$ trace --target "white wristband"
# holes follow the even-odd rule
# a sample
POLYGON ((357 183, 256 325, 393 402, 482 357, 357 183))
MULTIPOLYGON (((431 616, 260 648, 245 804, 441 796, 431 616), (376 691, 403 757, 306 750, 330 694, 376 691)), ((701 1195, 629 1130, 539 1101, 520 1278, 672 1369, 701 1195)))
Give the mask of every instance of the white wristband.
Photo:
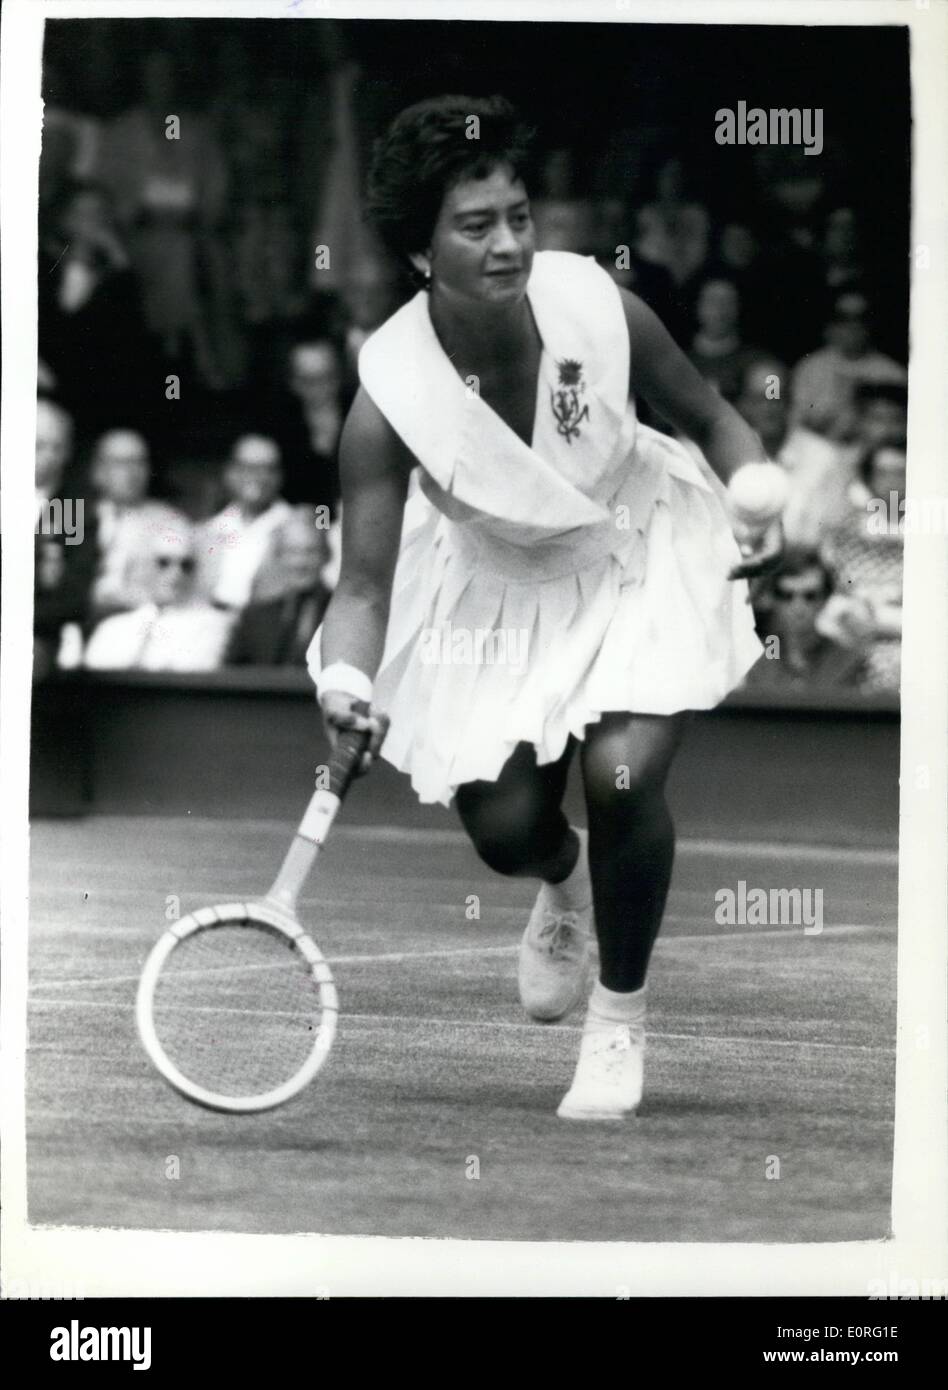
POLYGON ((373 682, 364 672, 344 662, 335 662, 322 670, 316 682, 316 692, 319 700, 327 690, 340 691, 368 704, 372 702, 373 682))

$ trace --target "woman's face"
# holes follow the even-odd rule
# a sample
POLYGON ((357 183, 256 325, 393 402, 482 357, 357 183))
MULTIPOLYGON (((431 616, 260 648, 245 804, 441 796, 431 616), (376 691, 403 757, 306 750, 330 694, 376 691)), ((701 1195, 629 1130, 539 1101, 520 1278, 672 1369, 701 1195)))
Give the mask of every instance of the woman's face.
POLYGON ((502 306, 522 298, 530 272, 534 253, 534 229, 525 187, 506 165, 497 166, 484 178, 462 180, 447 191, 432 236, 427 259, 432 278, 432 290, 449 300, 502 306))

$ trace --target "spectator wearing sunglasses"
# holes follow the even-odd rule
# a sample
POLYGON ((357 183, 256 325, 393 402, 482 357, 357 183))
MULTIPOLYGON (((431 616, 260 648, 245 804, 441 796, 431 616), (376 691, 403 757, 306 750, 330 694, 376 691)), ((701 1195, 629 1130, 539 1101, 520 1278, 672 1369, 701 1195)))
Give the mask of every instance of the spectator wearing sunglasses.
POLYGON ((213 671, 221 667, 235 618, 195 594, 195 550, 190 528, 181 527, 177 534, 165 533, 152 541, 152 601, 104 619, 95 629, 85 651, 85 666, 95 669, 197 672, 213 671))
POLYGON ((114 429, 108 431, 97 441, 92 460, 92 479, 97 494, 96 511, 99 552, 99 566, 92 593, 93 616, 103 618, 115 612, 133 609, 150 600, 154 581, 153 540, 162 535, 174 535, 188 527, 183 514, 169 505, 148 495, 151 467, 148 445, 142 435, 132 430, 114 429))
POLYGON ((792 688, 857 688, 863 676, 863 661, 859 651, 836 640, 820 630, 819 617, 834 589, 833 574, 815 549, 788 548, 777 571, 771 577, 769 589, 758 604, 758 634, 765 645, 765 654, 751 671, 747 684, 750 689, 777 691, 792 688))

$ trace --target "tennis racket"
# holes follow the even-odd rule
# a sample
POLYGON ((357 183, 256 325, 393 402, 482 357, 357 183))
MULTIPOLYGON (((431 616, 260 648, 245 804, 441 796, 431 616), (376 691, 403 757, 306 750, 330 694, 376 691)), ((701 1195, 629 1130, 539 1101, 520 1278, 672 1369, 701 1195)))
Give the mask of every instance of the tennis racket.
POLYGON ((291 1099, 313 1080, 328 1057, 336 1030, 338 1000, 330 969, 318 947, 297 920, 297 900, 370 740, 367 731, 346 731, 340 735, 328 767, 328 787, 315 791, 272 887, 261 901, 228 903, 199 909, 169 927, 151 950, 141 976, 136 999, 136 1025, 146 1053, 164 1079, 184 1097, 210 1110, 252 1114, 273 1108, 291 1099))

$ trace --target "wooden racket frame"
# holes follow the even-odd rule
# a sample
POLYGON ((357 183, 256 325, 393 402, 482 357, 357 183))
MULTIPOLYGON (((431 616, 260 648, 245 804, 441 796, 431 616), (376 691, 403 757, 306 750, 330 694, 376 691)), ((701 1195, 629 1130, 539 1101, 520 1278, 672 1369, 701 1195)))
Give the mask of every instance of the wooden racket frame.
POLYGON ((235 902, 199 909, 167 928, 149 953, 139 981, 135 1010, 138 1033, 144 1049, 161 1076, 182 1096, 210 1110, 246 1114, 270 1110, 293 1098, 313 1080, 327 1059, 335 1037, 339 1007, 337 993, 328 963, 311 936, 301 926, 296 916, 297 900, 332 825, 368 743, 366 732, 341 733, 329 765, 329 787, 315 790, 272 886, 262 900, 245 903, 235 902), (312 1047, 303 1063, 289 1080, 265 1092, 248 1096, 226 1096, 195 1083, 185 1076, 168 1056, 158 1038, 153 1011, 156 987, 166 962, 178 945, 196 932, 249 920, 262 924, 282 935, 304 958, 317 989, 320 1017, 312 1047))

